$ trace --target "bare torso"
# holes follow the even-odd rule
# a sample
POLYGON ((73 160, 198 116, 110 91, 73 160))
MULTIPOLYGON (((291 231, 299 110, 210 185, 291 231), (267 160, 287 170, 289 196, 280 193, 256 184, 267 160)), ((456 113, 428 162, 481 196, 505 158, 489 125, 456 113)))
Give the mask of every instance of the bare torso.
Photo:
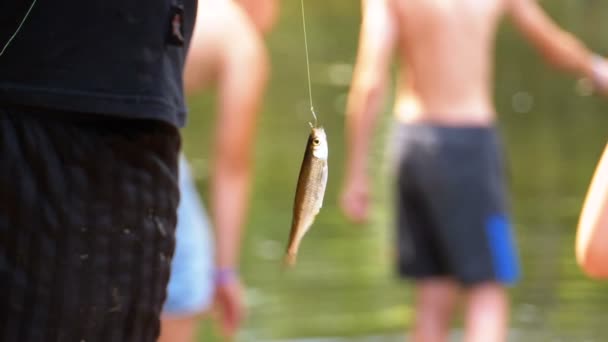
POLYGON ((493 79, 494 39, 499 20, 504 10, 504 0, 393 0, 392 6, 399 24, 398 40, 401 69, 394 111, 397 118, 404 122, 417 122, 424 121, 450 125, 469 124, 489 125, 494 119, 495 113, 492 97, 493 93, 493 79))

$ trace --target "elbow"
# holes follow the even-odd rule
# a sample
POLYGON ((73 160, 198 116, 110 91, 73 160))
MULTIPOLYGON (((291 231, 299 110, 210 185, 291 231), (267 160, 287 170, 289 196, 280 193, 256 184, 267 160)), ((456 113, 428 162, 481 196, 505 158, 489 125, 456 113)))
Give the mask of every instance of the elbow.
POLYGON ((362 90, 363 96, 366 99, 367 103, 373 103, 378 101, 382 96, 384 88, 381 83, 382 82, 374 82, 366 87, 362 90))
MULTIPOLYGON (((219 148, 216 152, 215 168, 217 175, 220 175, 232 178, 239 177, 249 174, 252 167, 252 158, 245 148, 241 147, 236 151, 231 151, 227 148, 219 148)), ((243 147, 247 145, 239 145, 243 147)))
POLYGON ((215 166, 212 175, 213 183, 220 187, 229 186, 235 186, 249 183, 252 175, 252 164, 249 159, 245 158, 238 159, 226 158, 221 158, 216 160, 215 166))
POLYGON ((378 102, 382 96, 384 90, 380 82, 358 82, 354 84, 349 97, 349 104, 348 113, 360 112, 366 108, 370 107, 370 105, 378 102))
POLYGON ((559 52, 552 51, 550 52, 543 52, 542 56, 546 63, 558 70, 567 72, 575 70, 575 64, 571 60, 567 58, 563 58, 559 52))

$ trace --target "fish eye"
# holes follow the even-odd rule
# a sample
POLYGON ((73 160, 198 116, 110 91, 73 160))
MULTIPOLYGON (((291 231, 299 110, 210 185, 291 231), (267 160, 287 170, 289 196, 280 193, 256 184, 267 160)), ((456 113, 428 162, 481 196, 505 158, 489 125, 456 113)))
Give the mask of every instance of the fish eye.
POLYGON ((318 138, 316 138, 313 140, 313 144, 315 145, 319 145, 320 142, 318 138))

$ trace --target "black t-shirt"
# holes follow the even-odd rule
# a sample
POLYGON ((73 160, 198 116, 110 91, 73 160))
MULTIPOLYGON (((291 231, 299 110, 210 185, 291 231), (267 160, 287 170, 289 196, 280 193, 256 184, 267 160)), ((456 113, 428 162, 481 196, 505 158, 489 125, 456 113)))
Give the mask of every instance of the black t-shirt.
MULTIPOLYGON (((184 61, 194 25, 197 0, 38 0, 21 29, 0 59, 0 103, 41 107, 80 113, 87 113, 162 120, 177 126, 184 125, 186 111, 183 94, 182 75, 184 61), (170 32, 180 21, 179 6, 183 6, 182 24, 185 41, 182 47, 170 41, 170 32)), ((0 51, 16 30, 30 6, 32 0, 0 0, 0 51)))

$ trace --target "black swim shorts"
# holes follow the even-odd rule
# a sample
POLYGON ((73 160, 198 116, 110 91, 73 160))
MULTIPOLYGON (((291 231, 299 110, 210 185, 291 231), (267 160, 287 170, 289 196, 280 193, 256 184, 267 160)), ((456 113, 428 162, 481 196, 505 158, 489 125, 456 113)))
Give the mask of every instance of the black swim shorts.
POLYGON ((73 114, 65 115, 41 109, 19 108, 0 105, 0 342, 155 342, 159 333, 159 321, 174 248, 174 229, 179 198, 177 164, 180 142, 179 132, 172 126, 156 121, 120 119, 73 114))
POLYGON ((506 192, 504 182, 502 154, 499 137, 494 127, 456 127, 427 124, 400 125, 398 133, 399 155, 397 166, 397 178, 396 195, 397 210, 399 270, 402 276, 418 279, 447 276, 455 279, 466 287, 489 281, 495 281, 505 284, 515 283, 519 275, 519 268, 517 254, 506 208, 506 192))

